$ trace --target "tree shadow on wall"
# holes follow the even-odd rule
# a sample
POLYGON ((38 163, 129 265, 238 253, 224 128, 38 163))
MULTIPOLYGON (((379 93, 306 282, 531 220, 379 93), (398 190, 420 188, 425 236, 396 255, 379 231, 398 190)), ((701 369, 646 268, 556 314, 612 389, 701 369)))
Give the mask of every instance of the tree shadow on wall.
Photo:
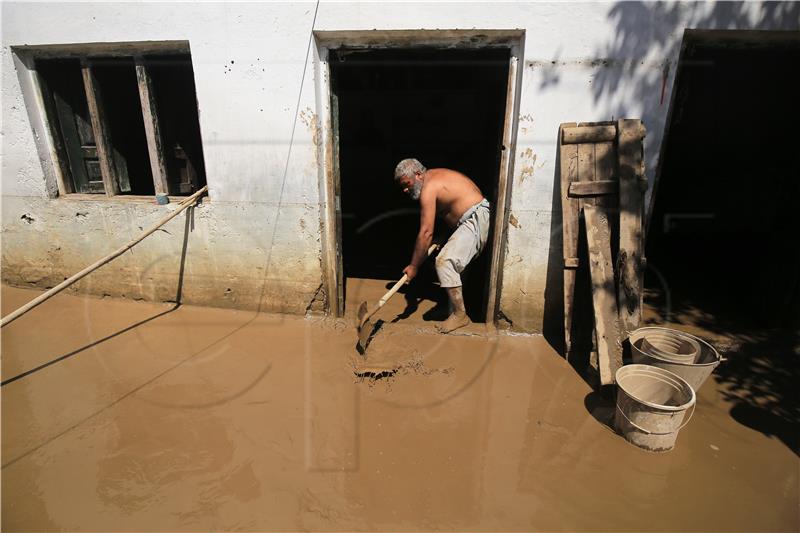
MULTIPOLYGON (((667 84, 676 72, 685 29, 797 31, 800 27, 800 2, 728 3, 669 3, 617 2, 608 9, 607 17, 613 28, 607 41, 595 50, 593 57, 604 60, 604 68, 595 69, 591 87, 595 105, 608 114, 607 119, 628 117, 642 119, 649 132, 664 132, 671 87, 667 84)), ((715 381, 724 398, 732 404, 730 415, 740 423, 780 440, 797 454, 800 417, 796 388, 800 377, 800 336, 796 331, 775 328, 759 329, 744 320, 721 320, 714 310, 714 302, 698 299, 695 291, 685 298, 673 293, 671 305, 664 306, 665 294, 656 295, 651 287, 648 297, 661 313, 649 323, 661 324, 669 320, 677 326, 697 326, 709 332, 713 338, 708 338, 729 360, 714 373, 715 381)), ((544 334, 549 343, 563 355, 564 345, 563 244, 560 175, 561 161, 557 159, 554 172, 550 242, 545 293, 544 334)), ((658 146, 649 146, 646 162, 650 174, 654 171, 659 155, 658 146)), ((554 68, 545 85, 558 86, 557 72, 554 68)), ((568 116, 562 119, 579 121, 593 118, 568 116)), ((656 279, 652 270, 647 272, 651 282, 656 279)))
POLYGON ((613 58, 627 63, 621 73, 618 69, 600 69, 592 84, 595 102, 618 100, 616 108, 611 111, 618 117, 624 117, 630 110, 625 102, 644 102, 661 93, 663 78, 653 75, 652 64, 646 64, 644 60, 654 52, 665 61, 664 66, 678 57, 683 30, 688 28, 730 30, 768 30, 795 31, 800 29, 800 2, 728 2, 708 3, 617 2, 609 11, 607 17, 614 25, 613 38, 594 53, 597 58, 613 58), (623 88, 631 93, 624 101, 616 99, 623 88))
MULTIPOLYGON (((607 58, 608 68, 597 69, 591 83, 595 104, 603 104, 610 117, 625 118, 633 114, 642 119, 650 132, 663 131, 667 114, 664 108, 670 100, 668 81, 675 71, 685 29, 753 30, 796 31, 800 29, 800 2, 725 2, 707 3, 617 2, 608 10, 607 19, 614 25, 613 37, 595 51, 594 58, 607 58), (654 64, 652 56, 662 59, 654 64)), ((657 161, 657 147, 653 147, 646 163, 654 169, 657 161)))
MULTIPOLYGON (((666 272, 672 288, 650 287, 657 280, 651 268, 645 280, 649 287, 645 300, 656 310, 656 316, 647 320, 651 324, 697 327, 709 333, 707 339, 729 360, 719 366, 713 376, 720 393, 731 405, 730 414, 737 422, 781 441, 797 454, 800 431, 800 407, 796 390, 800 375, 800 335, 793 329, 760 326, 741 309, 724 308, 722 295, 710 296, 707 288, 691 281, 692 274, 684 272, 666 272)), ((712 30, 762 30, 797 31, 800 27, 800 2, 647 3, 641 2, 619 2, 610 7, 607 17, 614 27, 613 37, 595 52, 597 57, 614 58, 616 68, 600 69, 592 82, 592 89, 596 105, 603 104, 615 117, 625 117, 633 113, 640 114, 650 132, 664 131, 670 97, 668 81, 677 70, 685 29, 712 30), (653 62, 653 57, 662 59, 661 64, 653 62)), ((651 145, 647 164, 652 173, 659 158, 668 156, 651 145)), ((749 280, 739 279, 736 284, 747 284, 749 280)))

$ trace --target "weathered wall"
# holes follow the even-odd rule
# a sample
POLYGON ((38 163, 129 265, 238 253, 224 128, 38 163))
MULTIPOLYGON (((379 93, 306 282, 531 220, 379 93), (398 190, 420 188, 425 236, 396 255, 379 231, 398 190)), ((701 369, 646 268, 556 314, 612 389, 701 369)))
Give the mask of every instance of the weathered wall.
MULTIPOLYGON (((318 179, 311 133, 314 124, 299 122, 289 150, 297 105, 308 114, 314 106, 313 68, 309 70, 298 102, 314 5, 124 4, 99 2, 73 4, 3 4, 3 113, 4 133, 2 235, 3 281, 13 284, 47 286, 56 283, 136 236, 172 208, 121 198, 90 201, 47 197, 54 184, 46 182, 29 122, 29 112, 23 100, 9 45, 164 40, 188 40, 191 46, 210 199, 195 211, 195 227, 188 237, 182 297, 183 302, 302 313, 316 297, 321 281, 319 230, 318 179)), ((134 298, 173 300, 176 295, 185 219, 181 215, 136 248, 82 281, 76 290, 134 298)))
MULTIPOLYGON (((161 40, 188 40, 191 47, 211 201, 196 210, 194 231, 188 237, 183 294, 184 302, 302 312, 315 297, 322 282, 319 177, 317 166, 313 53, 304 64, 316 4, 312 3, 3 4, 2 33, 3 154, 2 171, 2 253, 4 282, 52 284, 125 242, 164 213, 165 208, 125 199, 86 201, 49 197, 53 190, 40 163, 31 124, 39 111, 25 107, 19 76, 9 47, 14 45, 161 40)), ((683 28, 759 29, 798 29, 793 4, 577 3, 438 3, 415 4, 321 2, 314 27, 318 30, 450 29, 525 29, 525 50, 508 239, 499 308, 517 330, 538 331, 558 313, 561 259, 558 206, 553 195, 556 167, 556 133, 560 122, 642 117, 649 131, 645 144, 648 176, 652 181, 662 138, 683 28)), ((150 299, 173 299, 177 284, 185 218, 177 217, 161 232, 82 283, 80 290, 150 299)))
MULTIPOLYGON (((161 301, 178 301, 179 275, 183 266, 182 302, 206 305, 300 313, 310 306, 315 310, 321 309, 321 302, 313 302, 320 287, 318 236, 319 217, 314 206, 282 206, 278 217, 274 206, 249 202, 212 202, 202 204, 187 215, 179 215, 129 251, 72 286, 72 290, 95 294, 161 301)), ((144 201, 112 203, 107 201, 69 200, 55 202, 41 198, 7 197, 3 203, 3 278, 5 282, 21 286, 52 286, 136 237, 166 214, 163 207, 144 201)))

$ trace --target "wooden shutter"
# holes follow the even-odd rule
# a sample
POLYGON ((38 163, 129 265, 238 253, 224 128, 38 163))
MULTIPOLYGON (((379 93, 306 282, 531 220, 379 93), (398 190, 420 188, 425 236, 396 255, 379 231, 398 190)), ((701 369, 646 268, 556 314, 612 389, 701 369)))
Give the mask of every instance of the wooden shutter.
POLYGON ((601 384, 613 383, 615 370, 622 365, 622 342, 630 331, 640 326, 641 318, 643 247, 643 193, 646 185, 642 156, 642 142, 645 131, 640 120, 620 120, 615 122, 563 123, 559 130, 560 175, 563 239, 565 354, 570 357, 576 345, 577 336, 585 336, 590 329, 593 335, 590 364, 599 375, 601 384), (590 287, 594 327, 574 322, 577 316, 575 287, 581 276, 588 277, 590 287), (581 220, 584 224, 587 253, 582 258, 579 253, 581 220))

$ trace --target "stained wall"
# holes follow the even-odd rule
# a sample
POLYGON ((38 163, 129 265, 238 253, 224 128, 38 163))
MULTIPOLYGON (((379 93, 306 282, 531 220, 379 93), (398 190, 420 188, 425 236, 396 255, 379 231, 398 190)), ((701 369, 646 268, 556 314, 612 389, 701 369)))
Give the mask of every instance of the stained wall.
POLYGON ((514 330, 536 332, 559 321, 561 251, 559 200, 554 194, 558 126, 561 122, 641 118, 649 131, 644 146, 649 180, 654 178, 667 117, 682 35, 685 28, 798 30, 800 18, 793 3, 447 3, 319 2, 277 3, 2 3, 2 280, 13 285, 45 287, 53 285, 136 236, 171 209, 140 200, 109 198, 86 200, 58 196, 47 140, 41 136, 41 112, 31 74, 12 46, 104 42, 187 41, 191 49, 209 194, 190 219, 180 215, 143 243, 79 283, 73 290, 148 300, 175 300, 182 266, 181 299, 185 303, 298 313, 323 309, 324 288, 320 154, 313 44, 309 49, 309 33, 313 30, 522 29, 525 33, 508 229, 499 310, 514 330))

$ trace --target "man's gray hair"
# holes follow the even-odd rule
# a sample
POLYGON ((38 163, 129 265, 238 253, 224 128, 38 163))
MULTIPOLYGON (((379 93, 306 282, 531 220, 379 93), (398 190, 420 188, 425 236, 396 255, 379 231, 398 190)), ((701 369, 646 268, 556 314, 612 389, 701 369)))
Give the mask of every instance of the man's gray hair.
POLYGON ((423 174, 427 169, 417 159, 409 158, 401 161, 397 164, 394 175, 395 181, 398 181, 405 176, 412 177, 418 172, 423 174))

